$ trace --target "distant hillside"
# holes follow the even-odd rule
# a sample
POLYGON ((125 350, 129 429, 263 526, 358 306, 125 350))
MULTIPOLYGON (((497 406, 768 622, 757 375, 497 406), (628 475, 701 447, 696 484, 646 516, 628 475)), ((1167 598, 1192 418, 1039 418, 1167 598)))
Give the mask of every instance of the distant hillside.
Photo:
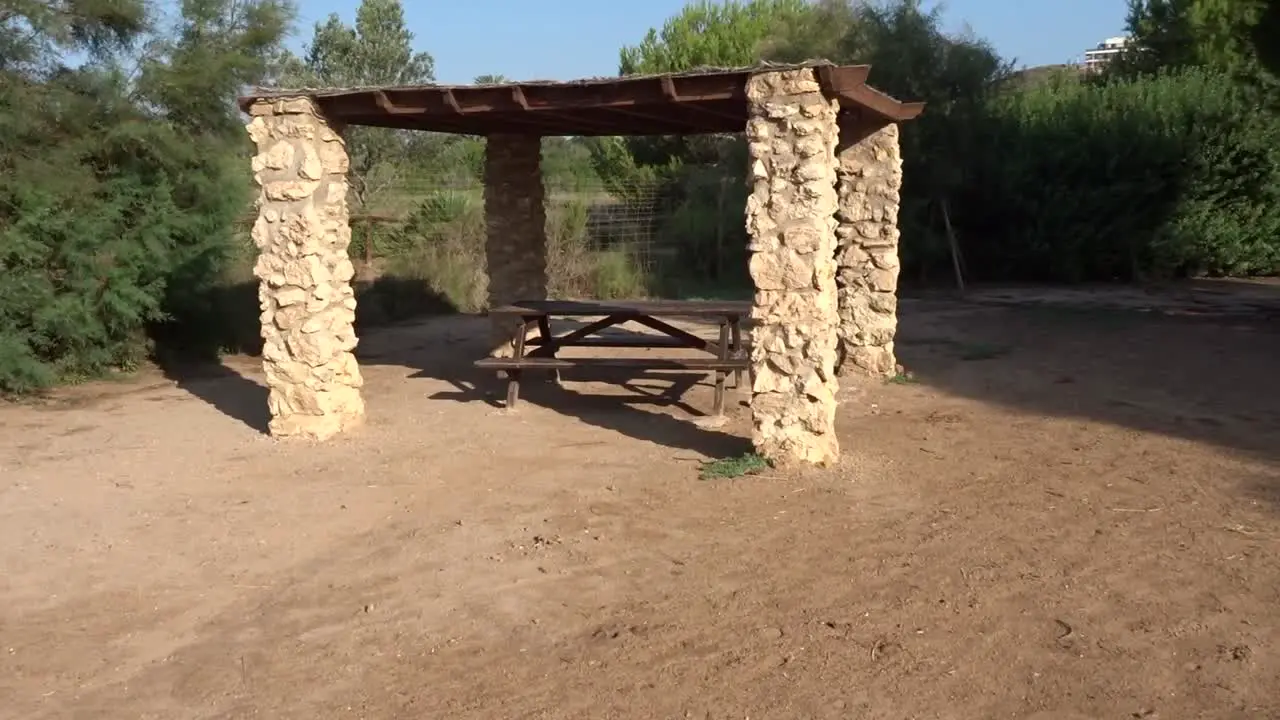
POLYGON ((1067 64, 1054 64, 1026 68, 1014 72, 1008 80, 1012 85, 1024 87, 1047 82, 1056 77, 1066 76, 1078 78, 1083 74, 1083 66, 1067 64))

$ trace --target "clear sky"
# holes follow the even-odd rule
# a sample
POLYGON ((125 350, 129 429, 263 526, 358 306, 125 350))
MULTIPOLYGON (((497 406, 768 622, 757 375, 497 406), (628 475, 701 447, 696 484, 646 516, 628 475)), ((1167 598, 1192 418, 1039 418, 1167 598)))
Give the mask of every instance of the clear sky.
MULTIPOLYGON (((405 0, 407 22, 416 37, 416 49, 430 52, 435 57, 438 82, 464 84, 481 74, 499 74, 515 80, 568 79, 617 74, 619 48, 638 42, 650 27, 658 27, 686 4, 682 0, 405 0)), ((1123 0, 951 0, 943 4, 950 30, 968 29, 992 42, 1003 56, 1024 66, 1068 62, 1099 42, 1122 31, 1127 2, 1123 0)), ((291 44, 298 48, 311 37, 311 25, 335 12, 350 24, 360 0, 300 0, 300 34, 291 44)))

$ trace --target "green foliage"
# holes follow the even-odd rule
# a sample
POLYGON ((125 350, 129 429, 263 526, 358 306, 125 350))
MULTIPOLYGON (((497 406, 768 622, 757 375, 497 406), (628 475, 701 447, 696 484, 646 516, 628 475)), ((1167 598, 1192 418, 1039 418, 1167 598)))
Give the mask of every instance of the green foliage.
POLYGON ((610 194, 622 200, 635 200, 638 192, 646 192, 656 184, 664 169, 654 165, 639 165, 632 148, 637 148, 634 138, 602 137, 588 139, 592 169, 610 194))
MULTIPOLYGON (((741 139, 718 136, 671 136, 599 140, 593 147, 594 168, 614 196, 626 198, 641 188, 651 197, 657 187, 658 203, 674 209, 674 216, 661 227, 654 227, 681 249, 682 272, 719 279, 725 267, 739 268, 745 257, 741 205, 727 204, 728 210, 722 210, 719 177, 741 176, 746 157, 741 139), (706 166, 716 167, 709 181, 706 166)), ((806 0, 731 0, 727 2, 694 1, 658 29, 651 29, 638 45, 623 48, 620 54, 620 75, 687 71, 702 67, 741 67, 754 65, 771 56, 776 37, 808 18, 814 6, 806 0)))
POLYGON ((1129 0, 1129 9, 1126 21, 1126 28, 1132 40, 1132 46, 1124 55, 1113 62, 1109 68, 1111 74, 1125 76, 1153 72, 1163 67, 1182 67, 1199 63, 1190 13, 1193 0, 1129 0))
POLYGON ((637 46, 625 47, 620 51, 620 75, 678 72, 700 67, 742 67, 758 63, 763 46, 783 27, 804 17, 809 10, 809 3, 804 0, 756 0, 717 2, 699 0, 688 5, 678 14, 667 21, 660 30, 651 29, 637 46))
POLYGON ((1250 32, 1250 41, 1261 66, 1274 78, 1280 78, 1280 0, 1263 0, 1259 9, 1257 20, 1250 32))
POLYGON ((206 132, 239 139, 243 129, 232 100, 243 87, 256 83, 266 75, 281 38, 285 36, 294 18, 293 4, 288 0, 182 0, 178 19, 165 35, 152 41, 142 62, 142 73, 134 96, 148 104, 172 124, 196 132, 206 132))
POLYGON ((152 338, 217 341, 208 296, 230 250, 233 221, 249 201, 247 172, 242 159, 242 130, 234 126, 234 91, 263 73, 291 11, 286 3, 190 0, 181 4, 181 20, 168 33, 143 35, 155 23, 145 13, 147 5, 123 0, 86 0, 56 3, 12 3, 0 23, 0 46, 17 51, 0 65, 0 235, 0 392, 22 392, 137 365, 152 348, 152 338), (145 47, 133 77, 118 71, 120 53, 145 47), (65 52, 86 52, 92 62, 77 69, 64 66, 65 52))
POLYGON ((414 34, 406 28, 402 2, 398 0, 363 0, 357 9, 354 26, 347 26, 338 15, 332 14, 322 23, 315 23, 313 41, 307 47, 302 67, 292 70, 304 79, 313 81, 302 86, 352 87, 378 85, 406 85, 434 80, 434 60, 429 53, 413 51, 414 34))
POLYGON ((590 140, 585 138, 546 137, 542 142, 542 156, 541 169, 546 187, 552 192, 581 192, 586 190, 599 188, 601 180, 593 165, 593 157, 590 140))
POLYGON ((19 181, 0 184, 0 337, 0 391, 28 391, 62 379, 98 375, 112 368, 132 366, 145 357, 149 348, 144 330, 150 325, 192 310, 190 293, 209 286, 226 246, 227 229, 247 196, 228 191, 240 178, 228 178, 223 155, 203 152, 207 147, 167 125, 147 122, 131 106, 108 99, 119 89, 100 77, 87 77, 88 86, 44 85, 0 98, 0 104, 21 103, 22 114, 7 116, 16 123, 4 129, 3 174, 19 181))
POLYGON ((1280 30, 1266 19, 1277 11, 1272 8, 1275 0, 1130 0, 1127 28, 1134 41, 1133 49, 1114 65, 1112 72, 1120 75, 1149 74, 1160 69, 1192 66, 1209 67, 1256 79, 1280 45, 1280 35, 1267 30, 1280 30))
MULTIPOLYGON (((280 81, 282 85, 296 87, 344 87, 421 84, 434 81, 434 60, 429 53, 413 51, 414 34, 407 29, 401 0, 363 0, 357 9, 354 26, 347 26, 336 13, 315 25, 313 38, 302 59, 286 58, 280 81)), ((349 178, 353 210, 358 213, 369 211, 402 177, 400 162, 412 141, 410 133, 382 128, 352 127, 344 133, 350 162, 349 178)))
MULTIPOLYGON (((1278 148, 1276 115, 1266 112, 1248 78, 1252 60, 1249 29, 1262 22, 1261 3, 1250 0, 1145 0, 1135 5, 1132 26, 1147 39, 1145 52, 1128 57, 1117 72, 1099 82, 1081 82, 1077 73, 1045 74, 1037 84, 1011 82, 1013 68, 980 38, 945 33, 939 9, 926 10, 918 0, 868 4, 839 0, 820 0, 798 9, 787 3, 731 4, 719 9, 695 2, 624 55, 623 72, 676 71, 715 57, 742 65, 746 56, 793 62, 814 57, 872 65, 872 84, 898 98, 925 101, 926 114, 902 128, 904 183, 901 198, 904 270, 910 277, 951 276, 950 248, 942 215, 946 209, 974 280, 1089 280, 1208 273, 1263 273, 1277 271, 1278 148), (1153 75, 1167 66, 1195 66, 1207 69, 1153 75)), ((732 282, 744 264, 742 156, 739 142, 722 139, 692 143, 678 139, 603 141, 595 148, 596 167, 606 183, 625 185, 647 177, 659 180, 672 211, 660 230, 681 247, 680 267, 696 277, 732 282), (727 210, 720 183, 731 189, 727 210)))
MULTIPOLYGON (((429 190, 418 195, 418 201, 402 222, 374 225, 368 234, 377 248, 372 252, 380 277, 360 298, 362 323, 373 323, 400 319, 427 311, 446 309, 474 312, 484 309, 487 299, 487 279, 485 271, 486 226, 482 191, 474 181, 464 190, 429 190), (391 276, 405 282, 390 282, 391 276)), ((614 201, 609 198, 593 198, 579 186, 597 187, 582 178, 584 152, 575 141, 553 142, 545 139, 543 152, 548 184, 547 235, 548 275, 553 295, 564 297, 622 298, 644 296, 647 289, 647 276, 626 250, 607 248, 608 240, 592 222, 592 214, 614 201)), ((354 259, 362 259, 364 232, 357 232, 351 251, 354 259)))
MULTIPOLYGON (((661 32, 651 31, 640 45, 623 51, 622 73, 685 70, 700 64, 749 65, 764 59, 789 62, 822 57, 835 62, 872 65, 875 86, 897 97, 927 102, 927 114, 906 126, 902 138, 904 160, 903 223, 908 238, 903 253, 911 265, 939 263, 946 259, 947 246, 935 217, 938 202, 966 184, 968 158, 989 97, 1011 71, 987 43, 967 36, 951 36, 942 29, 941 9, 924 10, 917 0, 872 5, 839 0, 800 3, 784 2, 729 3, 719 7, 695 2, 665 24, 661 32)), ((660 185, 663 201, 674 210, 660 231, 681 249, 680 266, 692 275, 732 284, 742 281, 745 270, 745 231, 741 214, 747 193, 742 181, 746 159, 745 145, 738 137, 614 139, 598 141, 593 154, 597 171, 612 193, 621 197, 628 187, 660 185)))
POLYGON ((1011 93, 994 102, 971 167, 973 181, 957 196, 955 224, 967 229, 964 248, 971 267, 980 269, 985 279, 1012 280, 1130 279, 1181 274, 1237 274, 1275 272, 1280 262, 1280 126, 1222 72, 1189 70, 1097 86, 1070 82, 1011 93))
MULTIPOLYGON (((1145 50, 1128 55, 1110 74, 1083 82, 1069 73, 1047 74, 1040 83, 1011 82, 1010 66, 979 38, 945 33, 939 13, 914 0, 732 0, 726 3, 696 2, 620 54, 621 73, 649 73, 816 58, 873 65, 872 84, 900 98, 927 102, 926 114, 902 129, 905 183, 901 193, 904 272, 922 277, 951 271, 942 208, 958 235, 972 280, 1076 280, 1280 272, 1280 122, 1274 109, 1274 74, 1280 62, 1280 13, 1274 0, 1144 0, 1135 4, 1130 24, 1145 50)), ((24 391, 131 367, 158 349, 202 352, 249 345, 258 332, 253 256, 241 219, 252 204, 246 142, 232 98, 241 88, 270 81, 294 85, 406 84, 432 80, 433 60, 415 49, 399 0, 363 0, 350 27, 334 16, 317 25, 304 58, 291 57, 280 45, 294 15, 290 0, 179 0, 175 21, 162 21, 148 0, 7 0, 0 14, 0 392, 24 391)), ((542 147, 548 203, 548 273, 554 295, 634 298, 659 282, 668 289, 727 298, 745 283, 746 146, 740 136, 655 138, 549 138, 542 147), (651 233, 680 252, 654 279, 611 228, 623 203, 657 203, 651 233)), ((358 128, 348 132, 361 325, 447 309, 476 310, 486 301, 483 139, 358 128)), ((728 473, 752 466, 744 457, 722 465, 728 473)), ((503 76, 485 75, 477 83, 505 83, 503 76)))
POLYGON ((943 30, 943 18, 939 6, 926 13, 917 0, 904 0, 883 5, 856 5, 846 36, 836 51, 849 54, 833 56, 841 62, 870 64, 874 86, 898 98, 925 102, 927 110, 921 117, 903 126, 900 137, 903 159, 904 184, 902 189, 900 221, 904 236, 902 252, 904 265, 910 270, 949 264, 949 248, 939 220, 941 203, 972 183, 971 168, 979 151, 988 104, 996 91, 1011 75, 1011 68, 987 42, 968 36, 955 36, 943 30))
POLYGON ((769 461, 754 452, 738 456, 709 461, 700 466, 699 479, 703 480, 732 479, 757 474, 770 468, 769 461))
POLYGON ((696 277, 709 278, 724 282, 745 280, 747 240, 743 212, 748 194, 748 188, 741 174, 729 174, 725 169, 742 164, 726 163, 717 165, 684 167, 678 178, 681 195, 660 227, 660 236, 680 249, 680 261, 684 271, 696 277))
POLYGON ((129 49, 145 29, 149 20, 146 0, 7 0, 0 7, 0 72, 22 73, 28 78, 61 69, 62 52, 83 52, 95 61, 102 62, 112 58, 119 51, 129 49))

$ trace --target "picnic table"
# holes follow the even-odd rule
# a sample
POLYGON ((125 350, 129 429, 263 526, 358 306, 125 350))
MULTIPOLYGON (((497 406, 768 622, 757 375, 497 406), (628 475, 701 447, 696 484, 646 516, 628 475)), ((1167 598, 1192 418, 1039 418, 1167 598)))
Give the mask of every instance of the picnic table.
POLYGON ((558 377, 559 370, 577 367, 619 367, 646 370, 692 370, 713 373, 715 382, 714 414, 723 414, 726 378, 731 371, 735 376, 735 385, 740 386, 744 371, 750 368, 742 343, 742 322, 750 313, 752 303, 732 301, 562 301, 540 300, 519 302, 489 311, 496 328, 510 333, 512 357, 485 357, 475 362, 476 367, 504 372, 508 381, 506 407, 514 407, 518 400, 521 375, 527 369, 550 370, 558 377), (559 350, 569 348, 678 348, 699 350, 707 353, 705 357, 602 356, 594 357, 557 357, 559 350), (689 318, 718 325, 718 340, 707 340, 660 319, 689 318), (608 328, 627 322, 639 324, 657 332, 622 336, 608 336, 599 334, 608 328), (600 318, 560 335, 552 333, 552 318, 600 318))

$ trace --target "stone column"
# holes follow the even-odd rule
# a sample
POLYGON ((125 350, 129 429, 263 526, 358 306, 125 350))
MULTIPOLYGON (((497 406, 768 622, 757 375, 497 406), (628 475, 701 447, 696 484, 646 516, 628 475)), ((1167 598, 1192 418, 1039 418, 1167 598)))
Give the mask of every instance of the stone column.
POLYGON ((897 367, 894 346, 897 323, 897 289, 899 270, 899 197, 902 175, 898 125, 870 124, 851 115, 841 118, 838 158, 839 225, 837 229, 839 248, 837 253, 840 323, 840 374, 853 373, 876 376, 893 376, 897 367))
POLYGON ((837 461, 840 452, 834 428, 837 388, 835 373, 838 318, 835 267, 837 102, 824 96, 811 69, 757 74, 747 82, 749 118, 747 128, 753 189, 747 203, 747 228, 750 239, 749 269, 755 285, 751 357, 753 376, 753 442, 758 453, 775 462, 798 461, 823 465, 837 461))
MULTIPOLYGON (((484 194, 487 238, 486 253, 488 276, 488 305, 490 309, 524 300, 538 300, 547 298, 547 254, 545 196, 541 167, 541 137, 534 135, 489 135, 486 142, 484 178, 484 194)), ((493 356, 508 356, 512 353, 509 329, 493 326, 493 356)))
POLYGON ((255 180, 262 187, 257 203, 259 215, 251 233, 259 252, 254 274, 259 278, 264 367, 269 390, 270 432, 276 436, 295 436, 323 440, 359 423, 364 415, 361 374, 353 352, 357 342, 353 327, 356 303, 350 281, 355 271, 347 253, 350 236, 346 196, 348 159, 342 137, 329 126, 313 102, 305 97, 257 102, 250 110, 251 119, 247 129, 258 151, 252 162, 255 180))

